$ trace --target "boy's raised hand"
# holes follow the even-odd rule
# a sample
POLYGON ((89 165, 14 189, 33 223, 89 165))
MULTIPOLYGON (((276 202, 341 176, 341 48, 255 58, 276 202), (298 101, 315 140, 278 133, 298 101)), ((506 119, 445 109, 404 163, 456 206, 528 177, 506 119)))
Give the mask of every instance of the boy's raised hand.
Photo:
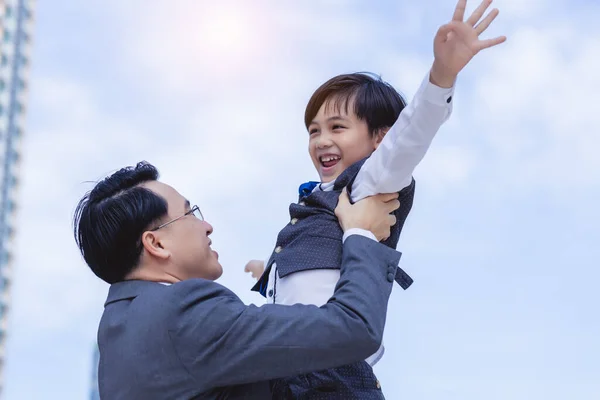
POLYGON ((492 39, 480 40, 479 35, 485 31, 500 12, 495 8, 482 19, 485 12, 493 0, 484 0, 465 22, 464 17, 467 0, 459 0, 454 13, 452 21, 440 27, 434 40, 434 53, 435 59, 432 67, 430 79, 432 83, 438 86, 447 88, 453 85, 459 72, 463 69, 478 52, 484 49, 498 45, 506 40, 506 36, 500 36, 492 39))

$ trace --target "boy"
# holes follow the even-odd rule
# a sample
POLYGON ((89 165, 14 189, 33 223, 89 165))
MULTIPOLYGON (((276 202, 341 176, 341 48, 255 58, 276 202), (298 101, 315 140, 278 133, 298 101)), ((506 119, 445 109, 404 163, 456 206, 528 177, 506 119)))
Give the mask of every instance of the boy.
MULTIPOLYGON (((400 208, 390 217, 397 219, 390 235, 383 243, 395 248, 404 222, 412 206, 415 187, 412 172, 425 154, 436 132, 451 114, 454 85, 457 75, 480 50, 503 43, 505 36, 483 41, 477 38, 498 15, 497 8, 481 19, 492 0, 485 0, 464 23, 466 0, 459 0, 452 21, 438 30, 434 42, 435 59, 429 73, 408 107, 391 86, 366 74, 341 75, 326 82, 311 97, 305 112, 305 123, 309 133, 309 153, 322 182, 309 182, 300 186, 299 203, 290 205, 290 222, 278 235, 277 244, 262 274, 264 263, 252 260, 245 268, 255 276, 262 275, 253 289, 264 295, 269 303, 289 305, 297 303, 324 305, 332 295, 338 280, 341 255, 342 232, 333 213, 340 190, 346 187, 353 202, 377 193, 399 192, 400 208)), ((326 399, 383 398, 380 386, 371 368, 383 354, 383 347, 365 362, 287 379, 274 384, 274 398, 284 398, 285 394, 304 399, 326 399)), ((396 280, 405 290, 413 280, 397 266, 389 266, 388 280, 396 280)))

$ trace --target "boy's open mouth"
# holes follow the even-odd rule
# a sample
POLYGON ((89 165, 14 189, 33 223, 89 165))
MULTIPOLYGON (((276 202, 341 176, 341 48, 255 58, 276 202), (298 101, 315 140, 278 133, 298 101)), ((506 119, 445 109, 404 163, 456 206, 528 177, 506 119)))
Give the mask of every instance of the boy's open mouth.
POLYGON ((322 166, 326 168, 329 168, 334 166, 340 161, 341 157, 337 155, 325 155, 320 157, 319 158, 322 166))

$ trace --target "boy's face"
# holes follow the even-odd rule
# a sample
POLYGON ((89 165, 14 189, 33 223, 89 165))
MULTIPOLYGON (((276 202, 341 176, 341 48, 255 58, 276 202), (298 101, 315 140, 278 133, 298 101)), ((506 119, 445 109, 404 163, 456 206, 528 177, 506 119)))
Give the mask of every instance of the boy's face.
POLYGON ((356 162, 370 155, 377 147, 381 140, 381 135, 370 136, 367 124, 364 120, 359 120, 352 110, 353 104, 347 107, 350 112, 346 112, 346 107, 333 107, 334 102, 327 100, 321 107, 309 126, 309 152, 314 165, 318 172, 322 183, 335 180, 344 170, 356 162))

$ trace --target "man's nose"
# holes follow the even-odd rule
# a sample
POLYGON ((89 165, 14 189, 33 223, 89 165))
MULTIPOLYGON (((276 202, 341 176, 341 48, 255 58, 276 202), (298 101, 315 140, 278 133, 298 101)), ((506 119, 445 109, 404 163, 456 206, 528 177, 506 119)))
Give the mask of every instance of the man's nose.
POLYGON ((213 229, 212 225, 205 221, 202 222, 205 224, 205 228, 207 233, 207 236, 213 233, 213 229))

